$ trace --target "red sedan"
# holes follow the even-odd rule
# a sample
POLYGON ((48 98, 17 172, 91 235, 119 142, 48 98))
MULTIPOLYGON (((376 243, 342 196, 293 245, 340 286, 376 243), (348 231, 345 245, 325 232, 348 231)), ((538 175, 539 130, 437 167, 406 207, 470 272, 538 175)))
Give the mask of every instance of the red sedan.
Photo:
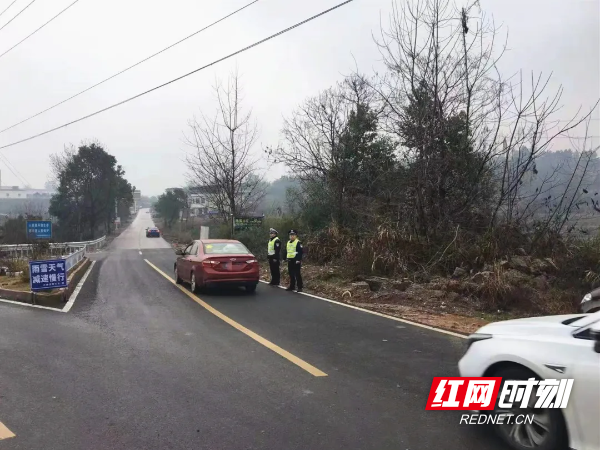
POLYGON ((193 292, 198 292, 199 289, 207 287, 230 286, 244 286, 247 292, 255 292, 259 279, 259 263, 255 256, 240 242, 236 240, 225 240, 206 239, 194 241, 182 251, 177 251, 178 257, 174 267, 175 280, 178 284, 185 282, 190 283, 193 292))

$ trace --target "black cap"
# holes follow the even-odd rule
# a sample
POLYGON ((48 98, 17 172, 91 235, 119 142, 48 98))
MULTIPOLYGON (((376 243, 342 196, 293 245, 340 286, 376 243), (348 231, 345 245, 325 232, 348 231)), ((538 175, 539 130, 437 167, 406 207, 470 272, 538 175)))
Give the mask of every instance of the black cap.
POLYGON ((292 229, 287 233, 291 235, 294 234, 292 235, 297 235, 297 234, 296 230, 292 229))

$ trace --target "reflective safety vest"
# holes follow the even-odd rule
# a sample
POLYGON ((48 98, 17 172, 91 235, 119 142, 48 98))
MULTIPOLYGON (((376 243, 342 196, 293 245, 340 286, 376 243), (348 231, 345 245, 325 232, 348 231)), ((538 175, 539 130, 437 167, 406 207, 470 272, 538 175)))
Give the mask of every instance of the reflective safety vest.
POLYGON ((287 246, 287 259, 292 259, 296 257, 297 253, 297 246, 299 242, 297 238, 295 241, 288 241, 287 246))
POLYGON ((273 239, 269 240, 268 245, 268 255, 271 256, 275 255, 275 243, 281 240, 277 237, 276 237, 273 239))

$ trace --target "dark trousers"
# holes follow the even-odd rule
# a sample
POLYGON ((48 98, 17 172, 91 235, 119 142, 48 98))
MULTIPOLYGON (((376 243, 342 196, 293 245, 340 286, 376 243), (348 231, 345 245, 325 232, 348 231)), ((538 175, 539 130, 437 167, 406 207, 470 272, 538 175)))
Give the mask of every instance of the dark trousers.
POLYGON ((290 285, 289 287, 293 289, 297 287, 299 289, 303 289, 303 283, 301 273, 301 263, 299 264, 293 260, 289 260, 288 263, 288 270, 290 278, 290 285))
POLYGON ((269 258, 269 265, 271 277, 271 284, 278 285, 280 284, 280 260, 276 260, 273 258, 269 258))

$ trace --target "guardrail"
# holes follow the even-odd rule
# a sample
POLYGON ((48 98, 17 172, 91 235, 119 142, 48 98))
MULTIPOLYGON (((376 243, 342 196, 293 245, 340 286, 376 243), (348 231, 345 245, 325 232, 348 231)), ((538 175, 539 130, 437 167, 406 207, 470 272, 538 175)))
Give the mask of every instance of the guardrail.
MULTIPOLYGON (((101 237, 101 238, 91 241, 70 242, 62 243, 50 243, 50 255, 69 255, 78 252, 83 247, 87 251, 94 251, 103 246, 106 240, 106 236, 101 237)), ((21 257, 27 257, 31 252, 32 248, 32 244, 12 244, 10 245, 0 245, 0 252, 8 252, 12 254, 15 254, 21 257)))
POLYGON ((84 258, 86 251, 85 247, 81 247, 80 250, 77 251, 65 257, 65 264, 67 272, 68 272, 77 264, 84 258))
MULTIPOLYGON (((100 238, 92 241, 87 241, 60 243, 50 243, 50 255, 58 257, 65 260, 66 271, 68 272, 82 260, 88 251, 94 251, 103 246, 106 240, 106 235, 100 238)), ((0 253, 4 252, 8 253, 12 256, 16 256, 24 259, 30 255, 32 251, 32 244, 14 244, 12 245, 0 245, 0 253)))
MULTIPOLYGON (((86 251, 94 251, 103 246, 106 240, 106 236, 104 236, 100 238, 92 241, 72 242, 68 243, 70 247, 71 246, 75 247, 80 246, 84 246, 86 247, 86 251)), ((53 245, 62 245, 59 243, 55 244, 50 244, 53 245)))

